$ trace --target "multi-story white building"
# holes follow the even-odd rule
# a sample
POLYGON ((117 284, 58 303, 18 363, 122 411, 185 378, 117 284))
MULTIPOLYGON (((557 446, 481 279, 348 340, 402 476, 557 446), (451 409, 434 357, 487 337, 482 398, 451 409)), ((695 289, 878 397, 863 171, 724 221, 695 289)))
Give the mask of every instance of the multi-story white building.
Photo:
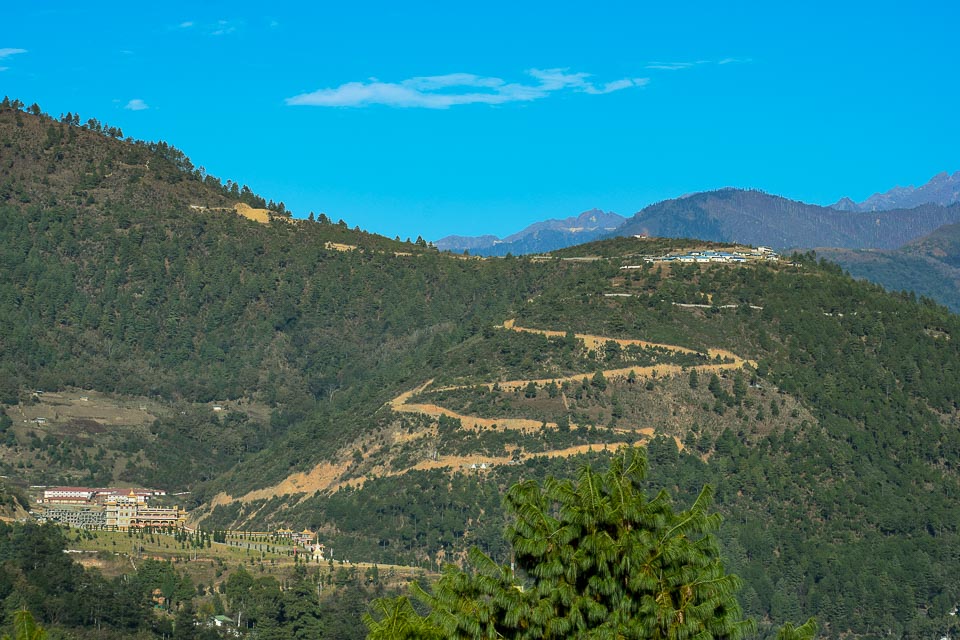
POLYGON ((43 499, 44 503, 61 504, 68 504, 89 503, 92 499, 95 493, 93 489, 82 487, 52 487, 44 490, 43 499))

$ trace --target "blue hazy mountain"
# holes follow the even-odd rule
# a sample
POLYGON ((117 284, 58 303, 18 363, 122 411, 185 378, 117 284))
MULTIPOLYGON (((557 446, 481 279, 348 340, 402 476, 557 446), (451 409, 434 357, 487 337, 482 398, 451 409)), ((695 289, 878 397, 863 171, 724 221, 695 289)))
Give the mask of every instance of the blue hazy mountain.
POLYGON ((448 250, 459 253, 466 250, 475 255, 490 256, 502 256, 509 253, 516 255, 546 252, 588 242, 613 233, 626 219, 615 213, 593 209, 564 219, 551 219, 535 223, 516 233, 501 239, 492 235, 485 235, 476 237, 448 236, 439 240, 435 244, 441 250, 448 250))

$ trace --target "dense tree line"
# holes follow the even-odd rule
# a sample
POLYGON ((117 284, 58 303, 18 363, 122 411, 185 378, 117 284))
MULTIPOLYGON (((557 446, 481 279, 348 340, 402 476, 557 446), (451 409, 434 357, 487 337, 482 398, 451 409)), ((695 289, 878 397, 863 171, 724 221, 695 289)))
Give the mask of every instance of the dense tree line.
POLYGON ((141 631, 150 634, 153 622, 149 613, 149 585, 136 578, 132 581, 124 577, 109 579, 92 570, 85 570, 64 553, 65 541, 60 530, 53 526, 0 524, 0 597, 7 623, 15 610, 25 608, 46 625, 67 629, 99 629, 103 637, 126 637, 141 631))
MULTIPOLYGON (((383 408, 387 400, 432 378, 479 381, 479 373, 529 375, 606 362, 608 354, 574 354, 567 341, 513 336, 493 328, 510 316, 523 326, 647 340, 699 349, 723 347, 759 363, 739 379, 683 378, 691 397, 709 394, 710 424, 682 425, 684 452, 668 437, 651 442, 650 459, 658 472, 649 481, 688 499, 709 481, 730 529, 721 547, 731 568, 747 580, 740 597, 747 613, 768 620, 798 619, 817 613, 827 635, 919 635, 950 632, 960 594, 957 522, 960 378, 960 320, 929 300, 883 292, 806 253, 772 265, 652 266, 622 271, 647 244, 621 239, 577 250, 609 258, 592 262, 464 259, 438 253, 425 244, 387 240, 326 219, 259 224, 231 215, 189 210, 198 199, 212 205, 242 200, 243 188, 219 189, 171 147, 126 144, 98 125, 56 122, 12 104, 0 116, 0 403, 27 401, 27 390, 76 387, 158 399, 177 410, 153 424, 149 437, 128 443, 148 458, 126 477, 132 482, 173 482, 178 474, 198 502, 222 490, 238 496, 357 449, 357 442, 402 420, 383 408), (215 421, 186 405, 223 399, 253 399, 269 407, 269 419, 234 414, 215 421), (764 413, 797 408, 795 421, 760 421, 750 392, 757 387, 790 401, 764 404, 764 413)), ((537 459, 500 469, 485 483, 468 474, 414 473, 369 480, 362 489, 221 507, 209 526, 224 526, 260 507, 309 526, 325 527, 338 550, 429 565, 478 543, 497 563, 508 561, 499 533, 506 519, 498 497, 513 481, 568 474, 574 461, 537 459)), ((118 629, 133 623, 95 610, 69 585, 82 577, 65 566, 55 575, 38 572, 39 586, 21 591, 44 621, 77 625, 103 619, 118 629)), ((455 427, 438 444, 458 453, 506 448, 506 436, 454 437, 455 427)), ((93 453, 67 449, 36 434, 36 446, 63 467, 89 463, 93 453)), ((586 384, 579 402, 605 402, 615 388, 601 376, 586 384)), ((27 566, 10 559, 4 585, 31 579, 27 566)), ((389 468, 399 470, 424 452, 408 452, 389 468)), ((656 253, 684 243, 658 239, 656 253)), ((10 448, 35 446, 26 434, 10 448)), ((2 421, 6 444, 15 428, 2 421)))
POLYGON ((371 599, 390 593, 384 586, 378 568, 297 566, 289 580, 255 575, 242 566, 233 570, 216 585, 195 584, 188 574, 167 561, 140 558, 125 574, 109 579, 93 569, 84 569, 63 552, 67 544, 61 529, 51 526, 0 524, 0 629, 10 628, 16 618, 21 625, 24 610, 53 637, 80 638, 170 638, 204 640, 224 637, 211 623, 213 615, 228 615, 232 626, 250 637, 358 640, 366 635, 359 622, 371 599))
MULTIPOLYGON (((763 619, 798 619, 816 612, 827 635, 886 633, 920 636, 950 631, 955 625, 950 613, 960 598, 955 559, 960 543, 954 517, 959 487, 956 465, 960 437, 956 428, 960 380, 956 336, 960 334, 957 318, 929 301, 885 294, 876 287, 847 279, 840 271, 807 255, 793 257, 794 266, 706 269, 682 267, 672 274, 642 269, 627 285, 637 297, 612 299, 594 295, 619 276, 615 264, 587 266, 566 272, 562 283, 519 309, 522 325, 569 329, 604 335, 647 338, 694 347, 721 346, 760 361, 757 370, 725 381, 702 377, 691 382, 725 408, 743 407, 748 383, 774 389, 774 394, 803 406, 802 417, 771 432, 753 431, 764 422, 741 418, 733 409, 718 418, 720 427, 690 432, 687 452, 680 453, 671 438, 651 443, 651 461, 657 470, 654 483, 690 498, 704 481, 716 486, 718 507, 728 518, 728 533, 722 545, 731 567, 747 580, 740 597, 747 612, 763 619), (716 304, 742 304, 735 309, 690 310, 663 303, 701 299, 709 293, 716 304), (660 284, 671 280, 672 301, 660 284)), ((365 505, 412 481, 404 478, 380 480, 352 496, 350 521, 364 523, 365 505)), ((353 535, 371 551, 406 535, 387 522, 374 519, 353 535)), ((400 495, 394 508, 408 516, 420 510, 438 512, 448 489, 421 486, 415 505, 400 495)), ((512 479, 542 477, 545 468, 534 462, 500 469, 490 479, 502 492, 512 479)), ((304 503, 341 530, 351 526, 347 517, 329 509, 344 497, 337 495, 304 503)), ((440 540, 455 533, 435 518, 424 518, 434 530, 424 540, 440 540)), ((410 548, 409 560, 432 558, 440 545, 410 548)), ((452 487, 469 487, 470 475, 453 475, 452 487)), ((765 413, 781 412, 780 401, 762 406, 765 413)), ((484 518, 503 516, 484 507, 484 518)))
MULTIPOLYGON (((646 459, 642 449, 629 449, 614 457, 608 469, 600 473, 585 465, 575 481, 547 477, 542 484, 532 480, 511 486, 504 501, 511 516, 506 535, 513 553, 510 565, 500 565, 479 549, 473 548, 466 571, 449 565, 435 586, 414 588, 415 595, 428 606, 428 615, 420 617, 405 598, 377 602, 381 617, 365 616, 371 639, 455 638, 469 640, 484 638, 545 639, 584 638, 644 639, 743 638, 755 632, 755 622, 744 619, 735 595, 742 582, 725 569, 713 534, 720 526, 720 515, 710 512, 711 489, 705 486, 689 509, 677 512, 665 490, 651 497, 645 494, 646 459)), ((780 631, 780 636, 811 637, 817 627, 812 619, 798 629, 791 626, 780 631)))

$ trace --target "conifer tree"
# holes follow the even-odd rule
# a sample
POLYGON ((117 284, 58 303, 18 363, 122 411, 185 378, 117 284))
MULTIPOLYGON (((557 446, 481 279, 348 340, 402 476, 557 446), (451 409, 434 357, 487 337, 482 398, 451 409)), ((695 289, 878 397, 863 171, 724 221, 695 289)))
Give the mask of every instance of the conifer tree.
POLYGON ((472 550, 467 572, 449 566, 431 592, 417 587, 416 596, 431 608, 427 617, 419 617, 405 599, 378 602, 381 619, 366 618, 373 638, 382 637, 390 627, 402 638, 479 638, 548 639, 570 638, 611 639, 647 638, 667 640, 741 638, 753 631, 753 621, 743 619, 735 595, 741 584, 737 577, 725 572, 713 534, 720 525, 720 515, 708 512, 713 491, 707 486, 689 509, 676 513, 665 491, 649 499, 641 487, 647 468, 643 449, 625 449, 603 474, 584 466, 576 482, 547 478, 542 487, 532 480, 511 487, 505 501, 515 520, 506 533, 515 555, 515 567, 499 565, 479 550, 472 550))
POLYGON ((1 640, 46 640, 47 636, 46 630, 42 627, 36 624, 32 615, 27 609, 22 609, 15 612, 13 616, 14 636, 4 635, 1 640))
POLYGON ((814 618, 810 618, 803 624, 797 627, 788 622, 779 630, 775 640, 814 640, 818 626, 814 618))

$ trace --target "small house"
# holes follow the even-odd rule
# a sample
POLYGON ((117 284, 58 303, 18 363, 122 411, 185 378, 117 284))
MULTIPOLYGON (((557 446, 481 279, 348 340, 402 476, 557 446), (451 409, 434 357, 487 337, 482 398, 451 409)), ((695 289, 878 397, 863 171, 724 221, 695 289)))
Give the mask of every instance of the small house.
POLYGON ((227 616, 221 614, 214 616, 211 620, 212 625, 216 627, 228 627, 234 624, 233 620, 227 616))

